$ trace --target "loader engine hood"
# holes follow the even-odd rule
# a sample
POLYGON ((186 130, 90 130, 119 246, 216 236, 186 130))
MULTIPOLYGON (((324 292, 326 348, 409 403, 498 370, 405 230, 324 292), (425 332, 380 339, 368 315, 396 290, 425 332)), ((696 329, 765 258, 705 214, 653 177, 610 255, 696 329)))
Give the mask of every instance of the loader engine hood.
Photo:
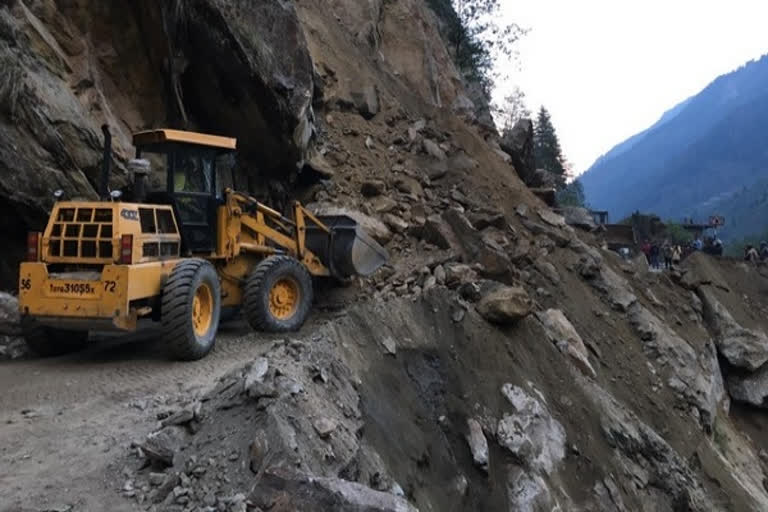
POLYGON ((180 237, 172 208, 164 205, 148 205, 118 202, 94 202, 62 201, 55 204, 42 239, 41 261, 51 264, 74 264, 103 265, 117 263, 138 263, 160 259, 178 257, 180 250, 180 237), (123 252, 130 253, 130 261, 126 261, 123 252))

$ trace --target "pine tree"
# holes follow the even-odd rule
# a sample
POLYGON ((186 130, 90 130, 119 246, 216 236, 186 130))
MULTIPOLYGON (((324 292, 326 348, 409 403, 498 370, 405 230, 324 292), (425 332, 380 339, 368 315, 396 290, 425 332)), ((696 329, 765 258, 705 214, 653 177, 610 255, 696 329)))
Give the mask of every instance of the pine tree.
POLYGON ((557 203, 562 206, 566 206, 587 207, 586 200, 582 183, 577 178, 566 185, 557 193, 557 203))
POLYGON ((543 105, 538 114, 534 129, 534 154, 537 166, 554 174, 557 180, 559 190, 564 187, 566 183, 566 171, 564 163, 565 162, 556 132, 551 120, 551 116, 543 105))

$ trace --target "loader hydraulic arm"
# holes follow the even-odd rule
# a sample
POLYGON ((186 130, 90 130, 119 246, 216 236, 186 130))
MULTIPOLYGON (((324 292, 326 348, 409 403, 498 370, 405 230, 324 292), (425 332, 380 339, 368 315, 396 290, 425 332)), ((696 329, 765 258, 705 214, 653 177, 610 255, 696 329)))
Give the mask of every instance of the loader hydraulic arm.
POLYGON ((225 229, 229 239, 226 245, 230 250, 225 251, 228 258, 236 257, 241 252, 264 254, 289 253, 304 263, 313 275, 329 275, 330 271, 317 256, 306 248, 306 231, 308 222, 330 235, 332 230, 298 202, 294 203, 294 220, 290 219, 248 195, 228 189, 225 192, 227 199, 225 229))

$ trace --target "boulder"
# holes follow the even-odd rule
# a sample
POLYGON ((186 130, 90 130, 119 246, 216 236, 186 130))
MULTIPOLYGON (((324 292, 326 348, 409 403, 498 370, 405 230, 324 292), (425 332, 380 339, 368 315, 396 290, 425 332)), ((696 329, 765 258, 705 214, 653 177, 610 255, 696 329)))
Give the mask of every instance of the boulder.
POLYGON ((768 365, 765 365, 752 374, 737 374, 729 375, 726 382, 729 395, 732 399, 758 407, 768 409, 768 365))
POLYGON ((385 224, 395 232, 398 233, 404 233, 408 229, 409 225, 407 222, 400 217, 395 215, 391 213, 386 213, 383 218, 385 224))
POLYGON ((359 89, 351 91, 350 95, 357 111, 364 119, 372 119, 378 113, 380 108, 379 101, 379 95, 377 87, 373 84, 366 84, 359 89))
POLYGON ((565 218, 549 209, 546 208, 538 210, 538 214, 541 219, 545 222, 551 226, 558 228, 562 228, 566 225, 565 218))
POLYGON ((748 329, 737 323, 723 304, 719 302, 714 291, 708 286, 700 286, 697 293, 702 302, 704 319, 714 334, 718 351, 731 365, 753 371, 759 368, 768 361, 768 336, 762 331, 748 329))
POLYGON ((590 362, 587 349, 581 337, 574 327, 562 311, 554 309, 549 309, 545 312, 537 313, 537 317, 544 327, 550 341, 554 343, 562 353, 567 354, 571 359, 575 366, 585 375, 594 378, 596 377, 596 372, 590 362))
POLYGON ((483 268, 482 273, 488 277, 501 278, 509 274, 511 267, 511 262, 506 254, 498 248, 491 247, 484 239, 483 234, 474 228, 467 218, 457 209, 452 208, 443 213, 443 218, 455 235, 459 251, 465 261, 480 263, 483 268))
POLYGON ((381 180, 375 179, 371 179, 363 182, 361 186, 361 194, 366 197, 373 197, 381 195, 385 193, 386 189, 386 184, 381 180))
POLYGON ((606 266, 595 267, 598 276, 590 281, 593 286, 604 293, 612 307, 620 311, 625 312, 634 304, 637 302, 636 296, 632 293, 630 285, 627 280, 620 276, 610 268, 606 266))
POLYGON ((557 246, 563 248, 568 246, 571 242, 571 238, 567 236, 562 230, 551 226, 547 224, 543 224, 522 217, 521 222, 524 227, 534 235, 545 235, 549 238, 554 241, 557 246))
POLYGON ((395 209, 398 205, 397 201, 385 196, 378 196, 371 200, 369 204, 373 211, 380 214, 386 213, 390 212, 395 209))
POLYGON ((332 164, 320 153, 314 155, 306 161, 305 165, 308 167, 323 179, 332 179, 335 173, 332 164))
POLYGON ((471 282, 477 279, 477 274, 472 268, 472 267, 466 264, 451 262, 444 265, 445 279, 445 284, 450 287, 454 287, 462 285, 462 284, 471 282))
POLYGON ((541 259, 537 259, 534 264, 536 270, 546 277, 551 283, 556 285, 560 283, 560 276, 556 268, 552 263, 545 261, 541 259))
POLYGON ((720 274, 713 262, 712 257, 698 250, 685 259, 682 265, 683 274, 680 283, 685 287, 691 290, 696 290, 699 286, 711 285, 729 292, 729 288, 720 274))
POLYGON ((419 512, 407 500, 392 493, 377 491, 361 484, 337 478, 322 478, 295 473, 287 469, 273 468, 266 471, 255 485, 248 500, 256 506, 266 510, 273 510, 273 504, 279 504, 280 510, 300 510, 304 512, 323 512, 332 510, 350 512, 419 512))
POLYGON ((521 180, 527 185, 532 185, 535 168, 533 137, 533 122, 529 119, 521 119, 515 124, 511 130, 505 131, 499 145, 504 151, 510 155, 514 167, 521 180))
POLYGON ((424 195, 424 191, 420 183, 415 179, 407 176, 403 176, 398 178, 395 182, 395 188, 401 192, 410 195, 414 197, 420 197, 424 195))
POLYGON ((445 152, 441 149, 439 145, 433 141, 429 139, 424 139, 422 143, 423 148, 426 153, 432 157, 438 160, 446 160, 447 156, 445 152))
POLYGON ((481 231, 489 227, 494 227, 498 229, 503 230, 507 228, 506 218, 502 212, 487 213, 477 212, 473 212, 466 215, 468 219, 474 228, 481 231))
POLYGON ((184 445, 185 446, 189 437, 184 427, 176 425, 169 425, 155 432, 149 434, 144 442, 137 444, 147 459, 163 466, 172 466, 176 455, 184 445))
POLYGON ((466 437, 473 459, 474 464, 485 471, 488 472, 489 454, 488 443, 481 426, 480 422, 473 418, 468 418, 467 423, 468 431, 466 437))
POLYGON ((513 324, 518 322, 530 314, 532 309, 532 302, 526 291, 522 287, 516 286, 499 286, 482 297, 476 306, 479 313, 487 320, 493 323, 504 324, 513 324))
MULTIPOLYGON (((556 469, 565 456, 566 433, 564 428, 551 414, 544 403, 518 386, 507 383, 502 386, 501 392, 513 409, 512 413, 506 413, 498 423, 496 434, 498 443, 514 455, 517 460, 521 461, 524 468, 547 476, 556 469)), ((535 390, 536 395, 543 400, 541 393, 535 390)))
POLYGON ((661 376, 669 387, 678 394, 681 400, 696 408, 704 426, 711 427, 717 414, 718 407, 725 399, 725 390, 715 348, 707 345, 699 354, 691 345, 664 322, 637 301, 629 309, 630 323, 642 342, 645 353, 664 369, 661 376))
POLYGON ((507 153, 500 148, 493 148, 493 152, 498 156, 506 163, 508 163, 508 164, 512 162, 512 157, 507 153))
POLYGON ((17 336, 21 334, 20 316, 18 299, 14 296, 5 292, 0 292, 0 335, 13 336, 17 336))
POLYGON ((443 249, 453 249, 458 251, 459 245, 455 235, 450 227, 443 219, 440 215, 432 215, 427 218, 422 231, 422 236, 424 240, 443 249))
POLYGON ((566 224, 586 230, 590 231, 596 229, 597 225, 594 220, 588 209, 579 207, 566 207, 559 207, 560 214, 564 217, 566 224))

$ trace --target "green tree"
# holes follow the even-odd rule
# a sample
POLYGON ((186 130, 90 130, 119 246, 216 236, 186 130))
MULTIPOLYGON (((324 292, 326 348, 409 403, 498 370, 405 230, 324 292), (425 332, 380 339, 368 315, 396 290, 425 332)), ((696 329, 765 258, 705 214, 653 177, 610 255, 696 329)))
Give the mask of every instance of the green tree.
POLYGON ((428 4, 441 20, 444 34, 449 43, 451 52, 459 70, 468 82, 480 84, 486 94, 489 96, 498 72, 494 68, 495 60, 502 56, 511 57, 515 55, 514 44, 528 31, 514 23, 502 23, 501 8, 502 0, 428 0, 428 4))
POLYGON ((566 206, 587 207, 586 200, 582 183, 577 179, 575 179, 564 186, 557 194, 557 202, 559 205, 566 206))
POLYGON ((519 120, 531 117, 531 113, 526 104, 526 95, 517 85, 505 98, 503 103, 495 107, 494 111, 496 116, 497 126, 500 126, 503 134, 510 131, 519 120))
POLYGON ((534 129, 534 155, 537 166, 555 174, 559 189, 565 187, 567 175, 566 168, 566 162, 563 156, 562 151, 556 131, 552 123, 550 114, 543 105, 538 113, 534 129))

